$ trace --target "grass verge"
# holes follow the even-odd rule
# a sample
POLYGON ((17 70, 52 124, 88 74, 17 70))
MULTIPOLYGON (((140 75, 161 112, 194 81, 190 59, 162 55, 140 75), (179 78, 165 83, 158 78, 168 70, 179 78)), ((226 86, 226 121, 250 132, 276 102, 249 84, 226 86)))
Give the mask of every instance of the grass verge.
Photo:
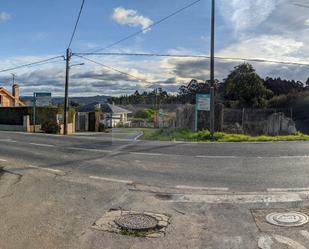
POLYGON ((275 141, 309 141, 309 136, 301 133, 297 133, 293 135, 279 136, 268 136, 264 135, 260 136, 254 136, 239 134, 231 134, 220 132, 216 132, 213 137, 208 130, 203 130, 198 132, 194 132, 186 129, 138 129, 144 132, 143 138, 142 136, 141 139, 146 140, 172 141, 181 141, 204 142, 261 142, 270 141, 268 142, 275 141))

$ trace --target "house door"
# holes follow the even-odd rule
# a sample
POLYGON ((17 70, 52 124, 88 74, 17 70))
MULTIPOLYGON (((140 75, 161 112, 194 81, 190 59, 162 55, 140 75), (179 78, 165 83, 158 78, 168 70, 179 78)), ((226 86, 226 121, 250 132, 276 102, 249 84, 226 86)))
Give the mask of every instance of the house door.
POLYGON ((89 115, 89 131, 93 131, 91 132, 97 131, 95 130, 96 124, 95 126, 96 121, 96 117, 95 112, 90 112, 89 115))
POLYGON ((84 115, 80 115, 79 118, 79 123, 80 131, 86 131, 86 116, 84 115))

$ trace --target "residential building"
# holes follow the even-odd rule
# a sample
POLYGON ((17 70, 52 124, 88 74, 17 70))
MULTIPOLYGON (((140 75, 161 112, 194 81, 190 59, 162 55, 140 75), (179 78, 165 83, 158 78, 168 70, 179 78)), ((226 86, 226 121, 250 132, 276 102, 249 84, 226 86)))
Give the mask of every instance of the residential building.
POLYGON ((12 93, 9 92, 9 91, 2 87, 0 87, 0 107, 14 107, 25 106, 25 104, 24 102, 20 100, 20 89, 18 84, 13 84, 12 89, 12 93))
POLYGON ((130 126, 132 122, 128 121, 128 114, 131 114, 132 112, 128 110, 121 107, 117 106, 113 104, 105 104, 101 106, 102 113, 101 118, 101 123, 102 123, 107 127, 113 128, 118 126, 121 125, 126 126, 130 126))
POLYGON ((77 119, 76 125, 78 131, 88 131, 90 126, 91 126, 92 118, 90 118, 89 114, 95 112, 100 112, 100 123, 104 125, 107 128, 113 128, 121 125, 130 127, 131 123, 128 119, 128 115, 132 113, 132 112, 121 107, 113 104, 95 102, 78 108, 77 119))

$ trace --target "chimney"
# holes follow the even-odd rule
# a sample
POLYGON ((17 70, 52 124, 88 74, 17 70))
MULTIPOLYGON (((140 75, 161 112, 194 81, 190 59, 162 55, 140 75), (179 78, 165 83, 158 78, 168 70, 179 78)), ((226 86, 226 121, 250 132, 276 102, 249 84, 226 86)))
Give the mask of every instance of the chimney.
POLYGON ((12 94, 15 98, 14 101, 14 105, 15 107, 19 106, 20 91, 19 86, 18 84, 13 84, 12 89, 12 94))

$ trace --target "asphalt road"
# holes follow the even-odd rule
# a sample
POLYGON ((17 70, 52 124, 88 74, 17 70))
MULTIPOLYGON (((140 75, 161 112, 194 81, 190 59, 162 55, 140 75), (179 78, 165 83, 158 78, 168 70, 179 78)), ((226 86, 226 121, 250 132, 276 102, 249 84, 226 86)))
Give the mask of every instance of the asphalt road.
POLYGON ((116 131, 112 136, 107 134, 80 134, 72 136, 61 136, 7 132, 0 132, 0 161, 6 161, 10 164, 17 164, 26 167, 30 166, 61 170, 75 174, 85 174, 91 177, 100 177, 117 181, 132 182, 156 186, 172 187, 213 188, 220 188, 232 191, 267 191, 267 189, 290 189, 309 188, 309 142, 248 143, 185 143, 140 141, 133 139, 140 135, 135 133, 120 134, 116 131))
POLYGON ((309 215, 309 181, 308 176, 309 142, 255 143, 184 143, 139 141, 135 139, 141 134, 116 130, 112 135, 84 133, 66 137, 53 135, 0 132, 0 165, 4 170, 0 172, 0 212, 3 216, 0 220, 0 248, 13 249, 52 249, 56 248, 93 249, 105 248, 110 249, 144 248, 157 249, 193 248, 214 249, 281 249, 286 248, 307 249, 309 241, 309 224, 295 228, 279 227, 268 224, 265 218, 269 213, 294 211, 309 215), (92 225, 107 215, 111 209, 116 209, 140 212, 150 212, 167 215, 171 218, 164 237, 157 239, 147 239, 100 230, 93 229, 92 225))

